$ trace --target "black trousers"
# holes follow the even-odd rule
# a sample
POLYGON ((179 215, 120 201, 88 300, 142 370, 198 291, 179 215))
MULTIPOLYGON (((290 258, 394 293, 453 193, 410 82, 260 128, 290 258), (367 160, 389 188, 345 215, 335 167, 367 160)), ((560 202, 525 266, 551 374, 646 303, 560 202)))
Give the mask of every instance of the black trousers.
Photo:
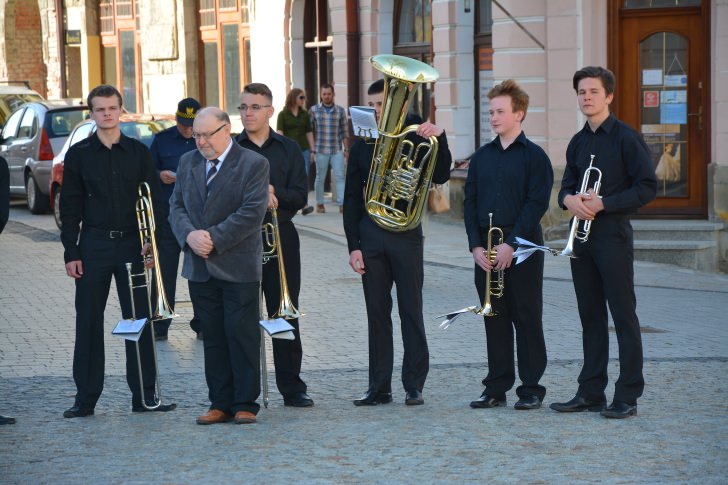
POLYGON ((193 305, 200 320, 204 337, 204 349, 205 375, 209 391, 210 409, 217 409, 232 415, 242 410, 257 414, 259 407, 256 401, 260 393, 260 348, 259 311, 259 282, 243 283, 229 282, 211 277, 207 282, 197 282, 189 281, 189 290, 193 305))
MULTIPOLYGON (((521 398, 535 396, 543 400, 547 389, 538 383, 546 370, 547 358, 542 322, 543 302, 543 285, 544 253, 538 251, 516 266, 515 259, 510 267, 504 271, 504 292, 501 298, 491 298, 491 303, 497 315, 484 317, 487 344, 488 366, 488 373, 483 382, 489 395, 498 399, 505 399, 505 393, 513 387, 515 380, 514 351, 514 328, 518 363, 518 375, 523 384, 516 388, 516 394, 521 398)), ((484 295, 486 272, 475 265, 474 279, 480 302, 484 301, 484 295)), ((543 238, 539 227, 538 232, 527 239, 537 244, 543 244, 543 238)), ((491 279, 496 278, 497 272, 492 272, 491 279)))
MULTIPOLYGON (((163 224, 156 232, 155 236, 158 247, 159 262, 161 267, 161 273, 165 294, 170 305, 174 308, 176 293, 176 283, 178 272, 180 254, 181 250, 169 224, 163 224)), ((165 319, 155 323, 155 332, 159 335, 167 335, 171 323, 171 319, 165 319)))
MULTIPOLYGON (((276 381, 279 391, 284 397, 301 392, 307 392, 307 386, 300 377, 303 356, 298 319, 287 320, 294 328, 295 340, 272 339, 276 381)), ((294 225, 290 220, 279 224, 279 230, 288 289, 293 305, 298 309, 301 281, 300 243, 299 236, 294 225)), ((265 297, 267 313, 270 319, 278 312, 281 291, 280 287, 279 264, 275 258, 263 265, 262 289, 265 297)))
POLYGON ((609 354, 609 343, 607 305, 614 321, 619 350, 620 373, 615 385, 614 400, 635 403, 644 390, 643 363, 643 353, 639 321, 636 312, 636 297, 634 291, 633 252, 633 236, 631 224, 626 216, 604 214, 596 218, 591 227, 591 233, 587 242, 574 245, 577 258, 571 259, 571 268, 583 333, 584 364, 578 379, 579 385, 578 395, 589 399, 604 400, 608 380, 607 369, 609 354))
MULTIPOLYGON (((149 316, 149 306, 144 287, 134 290, 135 315, 133 315, 128 280, 128 275, 125 263, 133 263, 132 272, 137 273, 142 271, 141 245, 137 233, 133 232, 124 238, 112 239, 82 231, 79 243, 83 267, 83 277, 75 280, 76 288, 75 304, 76 310, 76 337, 74 350, 73 375, 77 390, 75 405, 92 409, 96 405, 103 388, 105 359, 104 340, 104 312, 109 294, 112 276, 115 280, 123 318, 141 318, 149 316)), ((150 325, 146 325, 139 341, 145 397, 148 401, 154 398, 156 372, 155 368, 150 325)), ((132 406, 141 405, 142 399, 135 342, 125 341, 127 382, 132 393, 132 406)))
POLYGON ((402 382, 405 390, 422 390, 429 370, 429 353, 422 314, 423 260, 423 239, 421 227, 406 232, 396 233, 382 229, 365 216, 360 223, 361 248, 366 272, 362 278, 368 318, 369 352, 369 390, 390 393, 393 368, 393 333, 391 313, 393 304, 391 293, 393 282, 396 287, 404 350, 402 370, 402 382))

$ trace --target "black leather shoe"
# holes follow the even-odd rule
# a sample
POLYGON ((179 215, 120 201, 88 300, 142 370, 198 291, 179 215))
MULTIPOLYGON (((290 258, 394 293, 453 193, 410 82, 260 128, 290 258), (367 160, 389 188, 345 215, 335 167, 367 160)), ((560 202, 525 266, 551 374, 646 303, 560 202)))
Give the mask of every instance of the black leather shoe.
POLYGON ((15 424, 16 422, 15 418, 6 416, 0 415, 0 425, 4 425, 15 424))
MULTIPOLYGON (((132 412, 138 413, 147 412, 168 412, 174 410, 177 406, 175 402, 170 404, 162 404, 158 407, 154 409, 148 409, 141 405, 133 405, 132 412)), ((152 407, 154 406, 154 403, 147 402, 147 406, 152 407)))
POLYGON ((311 206, 307 206, 302 209, 302 215, 305 215, 303 216, 310 214, 315 209, 311 206))
POLYGON ((311 407, 315 404, 311 397, 304 392, 298 392, 284 398, 284 406, 303 407, 311 407))
POLYGON ((392 403, 392 397, 391 393, 384 393, 376 391, 368 390, 362 397, 353 401, 355 406, 372 406, 374 405, 392 403))
POLYGON ((68 418, 85 417, 94 414, 94 409, 82 407, 74 404, 74 406, 63 412, 63 418, 68 418))
POLYGON ((155 334, 155 341, 167 341, 168 339, 168 335, 166 334, 155 334))
POLYGON ((471 402, 470 405, 471 408, 490 408, 504 406, 506 405, 506 399, 501 400, 494 398, 487 394, 487 392, 483 392, 481 396, 476 400, 471 402))
POLYGON ((603 416, 607 418, 622 419, 637 415, 637 404, 629 404, 625 402, 619 401, 613 401, 609 406, 603 409, 600 413, 603 416))
POLYGON ((564 403, 552 403, 549 407, 553 410, 560 412, 579 412, 587 410, 596 412, 602 410, 607 403, 604 401, 595 401, 587 399, 577 395, 569 401, 564 403))
POLYGON ((424 403, 422 392, 418 390, 411 390, 406 392, 405 404, 409 406, 414 405, 423 405, 424 403))
POLYGON ((530 396, 521 398, 515 403, 514 408, 518 410, 528 410, 537 409, 541 407, 542 401, 538 397, 534 396, 530 396))

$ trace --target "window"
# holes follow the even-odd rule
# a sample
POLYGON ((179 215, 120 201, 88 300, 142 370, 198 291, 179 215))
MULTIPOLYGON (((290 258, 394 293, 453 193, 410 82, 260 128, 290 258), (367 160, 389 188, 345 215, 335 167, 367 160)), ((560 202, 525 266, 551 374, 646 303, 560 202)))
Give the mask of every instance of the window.
POLYGON ((656 8, 687 7, 700 6, 701 4, 701 0, 624 0, 624 8, 629 9, 656 8))
POLYGON ((136 34, 138 30, 138 21, 134 0, 101 0, 99 14, 102 26, 101 30, 103 82, 116 86, 122 94, 124 107, 130 112, 142 111, 141 78, 139 70, 141 50, 136 34))
POLYGON ((28 139, 33 137, 37 131, 38 126, 37 119, 35 112, 31 109, 26 109, 23 116, 18 130, 17 137, 19 139, 28 139))
POLYGON ((482 145, 493 138, 493 133, 490 126, 489 103, 487 93, 494 84, 492 61, 493 56, 492 41, 492 0, 478 0, 475 7, 475 13, 476 17, 474 37, 475 85, 474 95, 475 101, 475 121, 477 142, 476 146, 482 145))
POLYGON ((243 0, 242 5, 236 0, 200 0, 199 7, 200 22, 199 39, 202 44, 202 57, 200 77, 204 83, 202 90, 204 97, 201 101, 203 105, 212 105, 219 106, 231 115, 237 115, 238 98, 243 86, 250 81, 249 58, 249 28, 247 23, 253 2, 249 0, 243 0))
MULTIPOLYGON (((394 26, 395 38, 394 53, 416 59, 427 64, 432 64, 432 0, 398 0, 395 5, 394 26)), ((410 107, 410 112, 419 116, 424 120, 430 119, 434 122, 434 105, 431 94, 432 86, 424 83, 417 91, 415 98, 410 107)))
POLYGON ((10 140, 15 138, 17 133, 18 127, 20 125, 20 121, 23 115, 24 110, 19 110, 12 114, 12 116, 8 119, 6 124, 3 129, 2 134, 2 139, 5 141, 10 140))

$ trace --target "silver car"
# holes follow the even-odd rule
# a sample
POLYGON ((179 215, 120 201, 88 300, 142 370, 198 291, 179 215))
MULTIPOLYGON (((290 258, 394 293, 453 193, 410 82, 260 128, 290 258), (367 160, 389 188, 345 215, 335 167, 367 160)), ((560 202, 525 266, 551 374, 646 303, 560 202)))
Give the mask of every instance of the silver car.
POLYGON ((59 152, 74 127, 88 116, 88 107, 81 105, 70 105, 65 101, 45 101, 28 103, 19 108, 8 118, 0 136, 0 154, 7 160, 10 171, 10 195, 26 196, 29 210, 35 214, 46 213, 50 208, 49 185, 54 155, 59 152))

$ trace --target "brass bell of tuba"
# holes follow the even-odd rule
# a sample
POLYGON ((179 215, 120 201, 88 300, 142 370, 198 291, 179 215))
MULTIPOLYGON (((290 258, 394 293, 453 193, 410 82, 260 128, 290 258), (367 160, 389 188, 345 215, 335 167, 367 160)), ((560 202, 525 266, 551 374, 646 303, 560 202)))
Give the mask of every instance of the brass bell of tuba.
POLYGON ((408 110, 420 84, 433 82, 440 76, 435 69, 425 63, 406 57, 386 54, 373 56, 370 61, 373 67, 384 74, 383 106, 378 126, 379 135, 376 141, 371 167, 365 191, 365 206, 368 213, 377 225, 392 232, 401 232, 415 228, 420 223, 435 165, 439 143, 434 135, 427 141, 416 144, 406 139, 407 135, 416 131, 419 125, 403 127, 408 110))

